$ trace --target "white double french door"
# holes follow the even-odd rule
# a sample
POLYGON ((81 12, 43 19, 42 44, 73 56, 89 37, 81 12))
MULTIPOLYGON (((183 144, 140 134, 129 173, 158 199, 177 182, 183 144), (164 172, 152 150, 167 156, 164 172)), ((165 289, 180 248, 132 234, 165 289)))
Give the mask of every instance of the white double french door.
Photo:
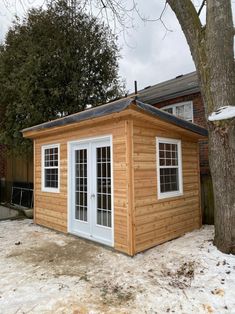
POLYGON ((69 187, 69 195, 70 199, 69 206, 70 213, 69 224, 69 232, 99 242, 112 246, 113 244, 113 225, 112 194, 112 171, 111 140, 109 136, 104 138, 99 138, 78 142, 70 143, 69 152, 69 178, 70 182, 69 187))

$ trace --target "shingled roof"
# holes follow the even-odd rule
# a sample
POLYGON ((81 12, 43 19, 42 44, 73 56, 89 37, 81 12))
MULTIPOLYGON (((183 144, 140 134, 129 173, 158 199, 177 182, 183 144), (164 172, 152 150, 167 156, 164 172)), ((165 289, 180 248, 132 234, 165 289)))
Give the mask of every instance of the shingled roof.
MULTIPOLYGON (((150 86, 138 91, 138 99, 143 102, 150 104, 156 104, 160 102, 175 98, 177 97, 184 96, 200 92, 198 77, 196 72, 192 72, 185 75, 180 75, 173 79, 157 84, 150 86)), ((132 96, 133 94, 129 95, 132 96)))
POLYGON ((168 122, 203 136, 207 136, 207 130, 201 127, 190 122, 186 121, 166 112, 156 108, 148 104, 143 103, 138 100, 135 100, 131 98, 123 98, 123 99, 89 109, 58 119, 54 120, 34 126, 22 130, 23 133, 31 131, 36 131, 62 126, 96 118, 111 115, 109 114, 121 112, 129 108, 136 109, 144 113, 149 114, 164 121, 168 122))

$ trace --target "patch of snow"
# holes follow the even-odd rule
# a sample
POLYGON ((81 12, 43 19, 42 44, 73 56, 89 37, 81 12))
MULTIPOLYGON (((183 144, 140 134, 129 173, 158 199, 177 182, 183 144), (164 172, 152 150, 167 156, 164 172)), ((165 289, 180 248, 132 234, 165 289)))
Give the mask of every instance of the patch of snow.
POLYGON ((230 119, 235 117, 235 106, 226 106, 219 108, 219 109, 212 113, 211 114, 208 118, 209 121, 217 121, 221 120, 230 119))
POLYGON ((213 246, 214 226, 205 226, 182 237, 158 246, 132 258, 107 249, 99 245, 69 235, 65 235, 33 224, 31 220, 21 221, 0 221, 0 313, 6 314, 41 313, 50 314, 54 313, 63 314, 77 313, 92 314, 138 314, 167 313, 204 314, 208 313, 219 314, 235 314, 235 256, 223 254, 213 246))

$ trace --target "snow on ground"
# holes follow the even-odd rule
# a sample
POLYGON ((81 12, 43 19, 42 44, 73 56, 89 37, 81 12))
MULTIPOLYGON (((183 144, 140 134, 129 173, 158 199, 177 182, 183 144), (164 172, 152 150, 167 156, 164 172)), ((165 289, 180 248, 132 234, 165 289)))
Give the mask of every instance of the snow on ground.
POLYGON ((235 117, 235 106, 226 106, 219 108, 219 109, 212 113, 211 114, 208 118, 209 121, 217 121, 221 120, 230 119, 235 117))
POLYGON ((0 313, 14 314, 33 313, 62 313, 66 314, 131 313, 174 313, 178 314, 201 313, 235 313, 235 256, 222 254, 213 245, 213 226, 206 226, 177 239, 156 247, 132 258, 84 240, 69 235, 65 235, 34 225, 31 220, 0 221, 0 313))

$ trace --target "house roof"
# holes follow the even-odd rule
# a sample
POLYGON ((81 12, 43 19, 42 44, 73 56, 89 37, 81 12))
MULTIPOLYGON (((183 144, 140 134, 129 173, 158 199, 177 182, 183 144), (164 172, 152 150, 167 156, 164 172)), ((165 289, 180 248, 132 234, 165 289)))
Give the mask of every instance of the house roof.
POLYGON ((185 129, 198 134, 202 136, 207 136, 207 130, 201 127, 190 122, 186 121, 168 113, 154 107, 148 104, 143 103, 138 100, 135 100, 131 98, 125 98, 103 105, 96 107, 80 112, 58 119, 27 128, 22 131, 23 133, 33 131, 37 131, 66 125, 75 123, 100 117, 107 116, 113 113, 118 113, 123 111, 129 108, 134 109, 153 116, 162 120, 168 122, 185 129))
POLYGON ((196 72, 192 72, 185 75, 180 75, 173 79, 157 84, 150 86, 138 91, 138 99, 141 101, 152 105, 163 101, 172 99, 177 97, 184 96, 200 92, 198 77, 196 72))

